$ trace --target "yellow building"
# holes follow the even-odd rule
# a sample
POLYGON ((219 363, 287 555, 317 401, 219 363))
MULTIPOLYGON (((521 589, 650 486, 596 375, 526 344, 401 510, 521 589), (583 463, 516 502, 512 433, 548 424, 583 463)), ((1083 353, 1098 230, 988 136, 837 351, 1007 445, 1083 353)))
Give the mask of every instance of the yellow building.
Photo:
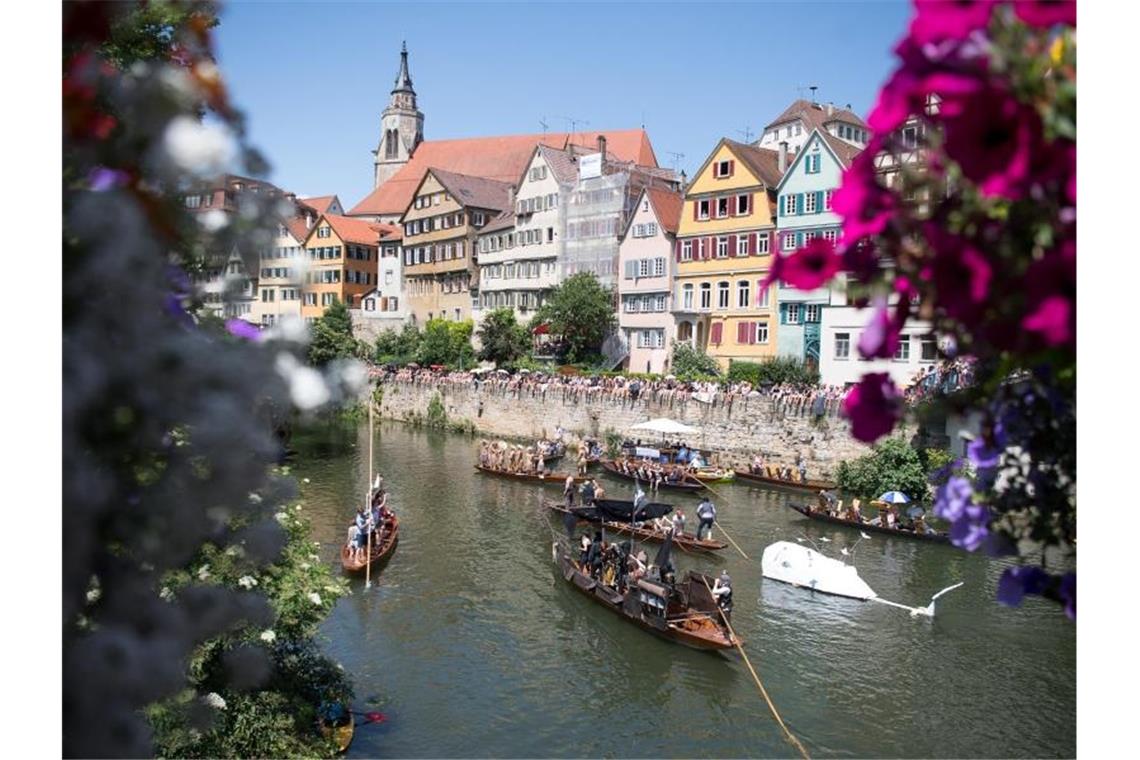
POLYGON ((322 214, 309 230, 304 245, 308 255, 308 266, 303 287, 301 315, 309 324, 323 315, 326 308, 334 303, 341 302, 351 309, 361 307, 361 297, 377 287, 378 247, 381 235, 380 226, 364 220, 331 214, 322 214))
POLYGON ((753 147, 724 138, 719 142, 687 187, 677 233, 673 312, 676 323, 676 341, 685 342, 708 353, 725 369, 733 359, 754 360, 777 355, 775 288, 760 290, 760 284, 768 272, 775 247, 775 211, 776 187, 787 164, 786 153, 753 147))
POLYGON ((472 310, 479 304, 476 247, 478 231, 502 212, 513 207, 512 186, 508 183, 463 175, 431 168, 425 175, 400 221, 403 228, 405 298, 413 323, 423 324, 433 318, 464 320, 472 318, 472 310))

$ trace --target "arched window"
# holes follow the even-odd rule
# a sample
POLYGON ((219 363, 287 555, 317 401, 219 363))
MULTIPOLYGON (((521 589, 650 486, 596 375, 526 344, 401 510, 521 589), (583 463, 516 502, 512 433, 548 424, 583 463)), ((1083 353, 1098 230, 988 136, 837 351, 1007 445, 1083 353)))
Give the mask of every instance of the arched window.
POLYGON ((720 281, 718 284, 718 308, 723 309, 729 309, 730 289, 730 285, 728 281, 720 281))
POLYGON ((386 134, 385 143, 386 149, 385 154, 386 158, 394 158, 398 157, 398 131, 394 129, 389 129, 386 134))

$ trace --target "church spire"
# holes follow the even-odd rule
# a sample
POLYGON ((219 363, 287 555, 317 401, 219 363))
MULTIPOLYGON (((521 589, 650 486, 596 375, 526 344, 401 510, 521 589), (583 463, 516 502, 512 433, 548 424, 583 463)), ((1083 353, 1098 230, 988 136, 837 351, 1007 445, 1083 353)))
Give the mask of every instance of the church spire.
POLYGON ((406 46, 406 40, 402 45, 400 69, 396 78, 395 85, 392 93, 405 92, 415 95, 408 68, 408 54, 406 46))

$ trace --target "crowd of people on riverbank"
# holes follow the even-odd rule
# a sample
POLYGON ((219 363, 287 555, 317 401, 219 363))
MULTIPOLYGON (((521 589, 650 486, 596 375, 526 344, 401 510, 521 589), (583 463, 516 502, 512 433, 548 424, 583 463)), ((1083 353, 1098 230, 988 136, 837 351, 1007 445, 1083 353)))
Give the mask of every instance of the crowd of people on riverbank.
POLYGON ((556 393, 563 403, 608 401, 628 406, 653 404, 670 406, 693 402, 715 406, 729 406, 755 399, 766 399, 774 402, 786 413, 824 417, 838 414, 847 392, 843 387, 824 385, 809 387, 786 384, 755 386, 748 382, 706 381, 680 381, 669 377, 651 380, 613 376, 564 375, 522 371, 512 374, 501 371, 447 371, 407 366, 399 369, 373 368, 373 374, 387 382, 433 387, 471 388, 507 396, 545 398, 556 393))
POLYGON ((904 392, 904 398, 908 404, 918 403, 939 396, 947 395, 972 384, 974 377, 974 360, 967 358, 959 358, 926 367, 914 376, 904 392))

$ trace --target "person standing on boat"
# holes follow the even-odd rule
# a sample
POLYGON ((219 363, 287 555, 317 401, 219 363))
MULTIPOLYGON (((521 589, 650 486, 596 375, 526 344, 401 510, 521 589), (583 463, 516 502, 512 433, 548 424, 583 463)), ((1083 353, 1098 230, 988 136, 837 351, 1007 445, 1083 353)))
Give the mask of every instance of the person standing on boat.
POLYGON ((801 452, 797 457, 797 465, 801 482, 807 483, 807 479, 806 475, 807 471, 806 461, 801 452))
POLYGON ((712 593, 718 605, 723 612, 727 620, 732 610, 732 598, 731 579, 726 570, 722 570, 722 572, 716 580, 712 589, 712 593))
POLYGON ((674 515, 672 519, 672 525, 674 533, 678 537, 684 534, 685 517, 683 511, 678 510, 674 515))
POLYGON ((637 485, 637 490, 633 500, 632 521, 637 522, 639 513, 647 502, 646 496, 639 483, 637 485))
POLYGON ((568 474, 564 486, 564 496, 567 508, 570 508, 574 506, 574 490, 575 492, 574 476, 568 474))
POLYGON ((595 498, 595 489, 593 480, 587 480, 581 487, 582 499, 584 506, 593 506, 595 498))
POLYGON ((586 473, 588 464, 588 459, 585 442, 579 446, 579 454, 577 462, 578 468, 578 475, 583 477, 586 473))
POLYGON ((706 494, 698 506, 697 511, 697 515, 699 519, 699 523, 697 535, 698 540, 702 540, 705 529, 707 529, 711 539, 712 528, 716 518, 716 510, 714 505, 706 494))

